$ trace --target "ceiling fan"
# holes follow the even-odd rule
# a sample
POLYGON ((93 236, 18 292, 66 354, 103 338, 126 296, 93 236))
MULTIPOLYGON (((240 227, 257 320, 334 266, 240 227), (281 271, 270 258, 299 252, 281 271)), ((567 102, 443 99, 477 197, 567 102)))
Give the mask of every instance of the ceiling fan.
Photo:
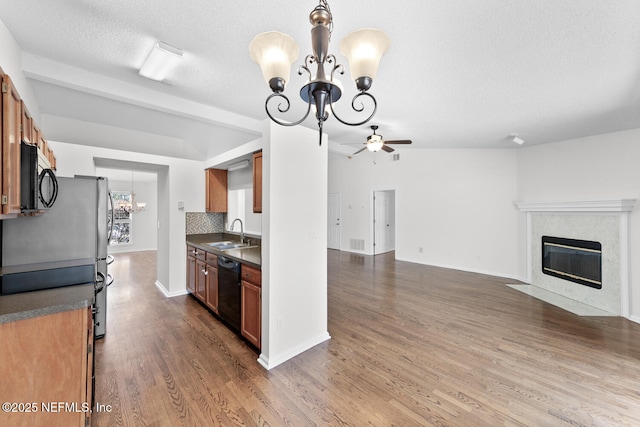
POLYGON ((370 126, 373 131, 373 134, 368 136, 364 147, 352 154, 352 156, 357 154, 367 149, 372 152, 376 152, 382 149, 384 151, 390 153, 394 151, 394 149, 386 145, 391 144, 410 144, 413 142, 410 140, 383 140, 383 136, 375 133, 378 128, 377 124, 370 126))

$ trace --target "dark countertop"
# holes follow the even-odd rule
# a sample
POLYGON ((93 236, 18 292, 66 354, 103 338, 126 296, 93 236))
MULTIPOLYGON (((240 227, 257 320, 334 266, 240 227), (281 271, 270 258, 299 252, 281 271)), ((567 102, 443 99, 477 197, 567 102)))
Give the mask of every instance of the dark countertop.
POLYGON ((9 295, 0 296, 0 324, 68 311, 80 308, 90 307, 94 302, 94 283, 78 285, 57 288, 9 295))
POLYGON ((261 243, 260 239, 250 235, 245 235, 245 239, 247 238, 259 246, 254 248, 240 249, 236 249, 221 251, 205 244, 210 243, 227 240, 234 241, 239 241, 240 239, 238 235, 226 233, 210 233, 206 234, 192 234, 186 235, 186 243, 195 246, 207 252, 233 259, 247 265, 256 268, 261 269, 261 243))

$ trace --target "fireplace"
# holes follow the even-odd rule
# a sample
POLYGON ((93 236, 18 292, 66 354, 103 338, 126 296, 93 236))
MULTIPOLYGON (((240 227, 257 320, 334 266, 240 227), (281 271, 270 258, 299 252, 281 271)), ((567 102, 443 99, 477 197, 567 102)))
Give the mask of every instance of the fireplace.
MULTIPOLYGON (((629 245, 629 232, 631 212, 636 201, 635 199, 616 199, 612 200, 540 202, 517 202, 518 209, 526 213, 525 231, 526 243, 527 276, 524 281, 530 283, 532 287, 614 315, 629 316, 630 309, 629 274, 630 268, 629 245), (577 267, 578 274, 571 272, 572 266, 554 264, 550 269, 562 271, 601 283, 598 287, 577 285, 564 276, 559 277, 543 273, 543 236, 563 236, 584 240, 564 245, 580 248, 583 255, 590 252, 583 249, 599 249, 583 245, 584 241, 601 243, 600 254, 595 254, 592 261, 599 256, 600 262, 588 262, 600 272, 584 267, 577 267)), ((568 263, 567 254, 557 250, 553 257, 556 264, 568 263)), ((563 246, 549 246, 553 251, 563 246)))
POLYGON ((583 285, 598 289, 602 289, 602 246, 600 242, 547 236, 542 236, 542 273, 583 285))

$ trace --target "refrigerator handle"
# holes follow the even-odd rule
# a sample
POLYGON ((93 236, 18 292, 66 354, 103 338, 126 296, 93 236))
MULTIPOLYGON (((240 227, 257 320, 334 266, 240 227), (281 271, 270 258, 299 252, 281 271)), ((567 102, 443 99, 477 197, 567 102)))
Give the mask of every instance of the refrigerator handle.
POLYGON ((110 218, 109 225, 107 233, 107 245, 110 242, 114 226, 114 206, 112 196, 110 191, 109 190, 108 195, 109 210, 110 218))
POLYGON ((106 279, 105 275, 101 272, 97 272, 97 278, 94 287, 95 287, 95 291, 96 293, 101 292, 103 288, 105 285, 106 279))

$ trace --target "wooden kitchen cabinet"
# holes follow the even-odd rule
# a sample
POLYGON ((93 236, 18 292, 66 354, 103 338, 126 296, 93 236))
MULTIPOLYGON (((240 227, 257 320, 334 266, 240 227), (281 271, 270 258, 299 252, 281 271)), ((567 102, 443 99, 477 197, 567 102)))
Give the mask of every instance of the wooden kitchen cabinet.
POLYGON ((262 151, 253 154, 253 213, 262 213, 262 151))
POLYGON ((261 347, 261 271, 243 264, 241 267, 241 335, 245 338, 259 350, 261 347))
POLYGON ((228 172, 226 170, 214 169, 208 169, 205 171, 206 175, 206 212, 212 213, 217 212, 227 212, 227 192, 228 188, 227 179, 228 172))
POLYGON ((187 245, 187 291, 195 296, 215 313, 218 314, 218 286, 217 263, 217 256, 213 254, 203 251, 193 246, 187 245))
POLYGON ((186 286, 187 290, 203 302, 205 302, 205 277, 204 268, 206 253, 194 246, 187 245, 187 281, 186 286))
POLYGON ((91 306, 0 324, 0 332, 3 342, 10 343, 9 351, 3 351, 2 364, 2 371, 12 374, 2 376, 0 387, 0 400, 36 406, 30 413, 16 412, 4 412, 0 414, 1 425, 60 426, 85 426, 91 424, 92 385, 93 367, 93 322, 91 306), (63 402, 61 408, 57 403, 63 402))
POLYGON ((206 269, 205 292, 205 303, 214 313, 218 314, 218 279, 217 260, 217 256, 207 252, 206 258, 205 271, 206 269))
POLYGON ((196 260, 196 264, 197 276, 195 287, 195 294, 201 301, 205 302, 206 298, 206 285, 207 277, 208 273, 206 269, 206 263, 201 260, 196 260))
POLYGON ((2 120, 1 133, 2 137, 1 150, 1 161, 2 165, 1 182, 1 208, 0 212, 1 218, 9 218, 21 213, 20 186, 20 153, 22 113, 21 99, 9 76, 2 73, 0 68, 0 73, 2 80, 2 120))
MULTIPOLYGON (((21 99, 17 90, 10 77, 2 72, 0 67, 1 98, 0 111, 0 162, 2 168, 0 174, 0 189, 1 193, 0 202, 0 219, 16 218, 21 212, 20 176, 21 158, 21 142, 42 147, 47 145, 43 135, 30 114, 26 105, 21 99)), ((56 162, 55 156, 49 146, 42 153, 49 160, 49 164, 53 166, 56 162)))
POLYGON ((187 268, 186 277, 186 288, 189 293, 195 294, 196 278, 196 260, 194 252, 195 248, 191 246, 187 246, 187 255, 186 264, 187 268))
POLYGON ((26 106, 21 99, 21 140, 28 144, 33 144, 37 143, 33 140, 32 134, 33 128, 33 120, 26 106))

